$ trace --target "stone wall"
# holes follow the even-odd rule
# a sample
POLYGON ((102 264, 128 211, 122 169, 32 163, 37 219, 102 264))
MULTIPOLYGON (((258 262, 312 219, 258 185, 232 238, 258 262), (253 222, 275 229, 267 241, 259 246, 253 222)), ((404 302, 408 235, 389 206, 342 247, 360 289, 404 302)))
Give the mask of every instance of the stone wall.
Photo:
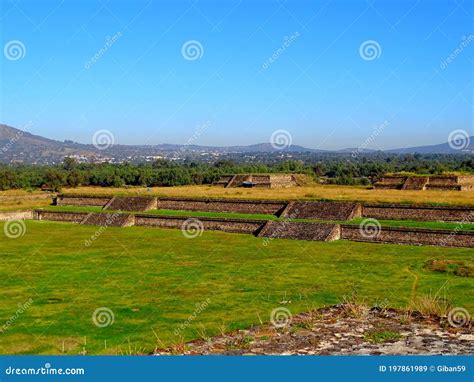
POLYGON ((474 248, 474 232, 464 231, 444 230, 437 230, 409 228, 382 227, 376 235, 364 233, 358 225, 341 225, 341 239, 356 241, 392 243, 405 244, 447 246, 458 247, 465 247, 474 248))
POLYGON ((381 220, 408 220, 431 221, 444 221, 467 222, 474 222, 474 207, 436 207, 413 205, 385 204, 364 204, 362 210, 362 216, 369 217, 381 220))
POLYGON ((106 226, 123 227, 127 227, 135 225, 135 216, 131 214, 105 213, 89 213, 81 222, 80 224, 91 225, 106 226))
POLYGON ((53 200, 53 204, 57 205, 78 206, 97 206, 104 207, 113 198, 109 196, 96 196, 74 195, 59 195, 53 200))
POLYGON ((88 212, 69 212, 53 211, 35 210, 35 218, 38 220, 43 220, 54 221, 65 222, 80 223, 88 216, 88 212))
POLYGON ((365 233, 361 230, 359 225, 347 225, 283 221, 271 221, 217 218, 195 218, 108 213, 60 212, 37 210, 33 213, 34 219, 96 225, 125 227, 134 225, 141 226, 183 229, 188 229, 192 231, 192 227, 205 230, 219 230, 228 232, 252 234, 270 239, 279 238, 304 240, 327 241, 342 239, 357 241, 395 243, 417 245, 430 245, 474 248, 474 232, 457 230, 441 230, 410 228, 383 227, 374 235, 365 233))
POLYGON ((260 200, 244 200, 222 199, 203 199, 181 198, 158 198, 158 209, 179 210, 211 212, 226 212, 252 214, 277 214, 286 206, 287 202, 270 201, 260 200))
POLYGON ((157 197, 113 197, 104 207, 105 210, 112 210, 119 211, 117 210, 130 211, 145 211, 153 209, 157 209, 157 197))
POLYGON ((301 222, 279 221, 268 221, 260 231, 258 234, 259 237, 307 240, 318 241, 329 241, 338 240, 340 237, 340 226, 337 224, 309 223, 301 222))
POLYGON ((349 220, 361 216, 361 206, 359 203, 345 202, 298 202, 289 202, 287 206, 281 214, 281 217, 286 217, 294 219, 304 219, 327 220, 349 220))
POLYGON ((191 230, 191 226, 200 227, 205 230, 217 230, 234 233, 240 233, 255 234, 265 223, 265 221, 255 220, 230 219, 220 218, 200 218, 176 217, 164 216, 142 215, 135 215, 135 225, 142 226, 169 228, 186 229, 186 227, 191 230))
POLYGON ((0 221, 23 220, 28 219, 32 219, 34 218, 34 214, 32 210, 24 210, 22 211, 10 211, 0 212, 0 221))

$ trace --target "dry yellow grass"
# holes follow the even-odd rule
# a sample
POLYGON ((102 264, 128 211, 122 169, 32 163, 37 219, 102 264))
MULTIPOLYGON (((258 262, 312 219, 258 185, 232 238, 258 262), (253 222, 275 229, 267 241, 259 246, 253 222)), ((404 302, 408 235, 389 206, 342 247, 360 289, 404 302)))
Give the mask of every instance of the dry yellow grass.
POLYGON ((152 195, 174 197, 212 197, 258 199, 280 199, 284 200, 305 199, 309 200, 314 199, 353 200, 371 202, 416 203, 424 203, 474 205, 474 191, 440 191, 372 190, 362 187, 327 185, 315 185, 282 189, 260 189, 224 188, 205 185, 203 186, 156 187, 150 189, 144 188, 113 188, 91 187, 80 187, 72 189, 64 189, 63 193, 92 194, 104 195, 117 194, 140 195, 152 195))
MULTIPOLYGON (((296 187, 282 189, 252 189, 232 188, 228 189, 206 185, 200 186, 156 187, 149 189, 141 187, 122 188, 100 187, 88 187, 66 188, 61 192, 66 193, 104 195, 149 195, 173 197, 212 197, 254 199, 269 199, 292 200, 298 199, 313 200, 323 199, 338 200, 352 200, 366 202, 418 203, 456 205, 474 205, 474 191, 430 191, 372 190, 362 187, 327 185, 316 185, 296 187)), ((22 209, 47 206, 51 200, 52 194, 40 191, 28 192, 21 190, 0 191, 0 210, 22 209)))

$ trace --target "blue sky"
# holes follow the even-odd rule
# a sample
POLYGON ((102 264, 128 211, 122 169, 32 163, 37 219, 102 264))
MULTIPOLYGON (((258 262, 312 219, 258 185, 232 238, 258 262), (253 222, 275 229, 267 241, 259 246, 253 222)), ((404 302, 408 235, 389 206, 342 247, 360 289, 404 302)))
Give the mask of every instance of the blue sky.
POLYGON ((111 0, 86 1, 39 0, 31 1, 1 0, 0 38, 3 54, 0 58, 0 122, 59 140, 70 139, 88 144, 98 129, 109 129, 119 144, 186 143, 192 136, 196 145, 229 145, 268 142, 274 130, 283 129, 290 133, 293 142, 307 147, 333 149, 348 147, 392 148, 446 142, 451 131, 461 129, 473 135, 473 84, 474 42, 472 2, 459 0, 407 1, 401 0, 373 1, 357 0, 335 1, 187 1, 111 0), (182 47, 189 41, 197 50, 197 57, 182 47), (207 127, 200 135, 194 132, 205 123, 207 127))

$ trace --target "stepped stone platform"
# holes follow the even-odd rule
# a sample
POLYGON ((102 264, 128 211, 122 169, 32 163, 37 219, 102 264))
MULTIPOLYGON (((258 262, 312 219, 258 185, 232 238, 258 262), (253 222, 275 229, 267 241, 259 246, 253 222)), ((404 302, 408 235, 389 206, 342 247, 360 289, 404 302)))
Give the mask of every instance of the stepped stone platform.
POLYGON ((114 197, 104 206, 104 210, 109 210, 140 211, 145 211, 153 209, 157 209, 157 197, 114 197))
POLYGON ((236 174, 234 175, 229 175, 221 176, 218 181, 213 183, 213 185, 228 188, 248 186, 248 187, 269 188, 283 188, 295 186, 297 185, 296 179, 293 175, 281 174, 260 174, 256 175, 250 174, 236 174))
POLYGON ((104 226, 129 227, 134 225, 141 226, 187 229, 186 223, 192 220, 192 230, 219 230, 228 232, 252 234, 259 237, 270 238, 280 238, 302 240, 327 241, 342 239, 357 241, 423 245, 429 245, 474 248, 474 232, 459 229, 449 230, 409 228, 383 227, 373 235, 369 232, 364 234, 363 229, 358 225, 296 222, 283 220, 275 221, 217 218, 201 218, 177 216, 166 216, 114 213, 95 213, 34 210, 25 215, 26 210, 20 212, 24 215, 18 216, 11 213, 0 213, 1 220, 9 220, 28 219, 43 220, 104 226))
POLYGON ((453 176, 449 175, 443 176, 385 176, 373 185, 375 189, 388 189, 411 190, 455 190, 462 191, 474 189, 474 176, 453 176))
POLYGON ((361 216, 361 206, 359 203, 345 202, 289 202, 287 206, 283 211, 280 216, 296 219, 334 220, 349 220, 361 216))
POLYGON ((340 226, 336 224, 310 223, 282 221, 268 221, 263 227, 258 234, 259 237, 275 238, 322 241, 329 241, 338 240, 340 237, 340 226))
POLYGON ((127 227, 135 225, 135 220, 134 215, 125 214, 109 213, 89 213, 79 224, 93 225, 106 226, 123 227, 127 227))
POLYGON ((264 200, 218 199, 189 198, 121 197, 106 197, 64 196, 59 195, 52 203, 58 205, 83 206, 96 206, 101 205, 105 210, 142 211, 149 209, 159 209, 210 212, 224 212, 250 214, 267 214, 294 219, 335 220, 348 220, 362 216, 385 220, 453 221, 458 222, 474 222, 474 207, 462 206, 442 206, 391 204, 380 203, 376 204, 364 204, 352 202, 341 202, 323 201, 319 202, 264 200))

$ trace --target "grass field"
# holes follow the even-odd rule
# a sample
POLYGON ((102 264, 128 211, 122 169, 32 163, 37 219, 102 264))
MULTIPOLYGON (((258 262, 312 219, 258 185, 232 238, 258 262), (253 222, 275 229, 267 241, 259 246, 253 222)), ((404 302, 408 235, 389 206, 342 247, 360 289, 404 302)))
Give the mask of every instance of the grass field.
POLYGON ((294 314, 349 299, 373 305, 377 304, 401 308, 440 309, 437 304, 465 308, 474 315, 474 281, 472 277, 463 277, 426 268, 424 263, 434 259, 473 264, 473 249, 388 245, 340 241, 329 243, 271 239, 265 246, 262 239, 247 235, 205 231, 202 236, 192 239, 185 238, 180 230, 137 227, 123 228, 87 226, 47 222, 27 221, 25 235, 15 239, 0 235, 0 277, 2 297, 0 301, 0 353, 5 354, 125 354, 148 353, 156 346, 168 345, 269 321, 272 309, 283 306, 294 314), (105 306, 113 312, 113 324, 103 327, 95 326, 92 317, 95 310, 105 306), (97 238, 89 247, 83 243, 93 236, 97 238))
POLYGON ((153 195, 172 197, 218 197, 252 199, 273 199, 292 200, 296 199, 317 200, 323 199, 338 200, 353 200, 369 202, 412 203, 441 204, 451 205, 455 204, 468 205, 474 205, 474 191, 436 191, 432 190, 424 191, 396 190, 371 190, 366 187, 358 186, 319 185, 315 185, 277 189, 260 189, 224 188, 206 185, 200 186, 165 187, 155 187, 151 189, 143 188, 114 188, 92 187, 80 187, 72 189, 64 189, 63 193, 94 194, 153 195))

